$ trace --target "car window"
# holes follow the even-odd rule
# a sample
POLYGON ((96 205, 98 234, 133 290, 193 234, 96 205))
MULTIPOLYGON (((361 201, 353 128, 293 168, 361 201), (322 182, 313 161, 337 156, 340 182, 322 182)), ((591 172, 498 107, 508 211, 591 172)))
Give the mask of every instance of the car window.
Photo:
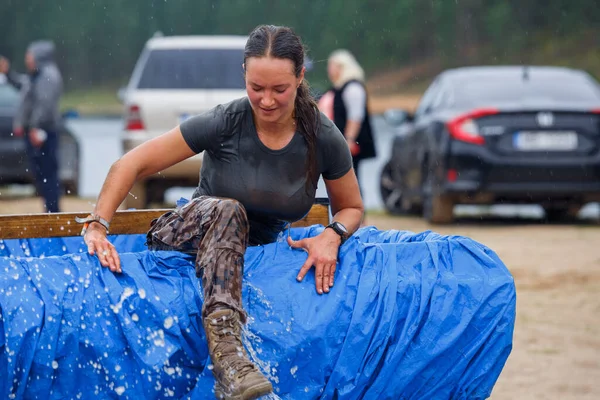
POLYGON ((437 78, 428 88, 425 92, 423 96, 415 113, 415 117, 420 117, 426 113, 431 105, 438 91, 440 85, 438 84, 441 82, 437 78))
POLYGON ((520 79, 477 79, 465 80, 456 85, 456 102, 460 105, 476 103, 480 104, 508 102, 531 99, 538 99, 563 101, 567 99, 571 101, 594 102, 600 101, 600 91, 594 82, 575 75, 557 75, 532 78, 528 80, 520 79))
POLYGON ((445 85, 440 85, 440 89, 436 91, 435 96, 432 101, 430 108, 430 110, 437 110, 439 109, 447 106, 449 101, 449 91, 447 86, 445 85))
POLYGON ((151 51, 143 68, 137 87, 139 89, 241 89, 245 87, 242 68, 243 58, 243 49, 157 49, 151 51))
POLYGON ((0 84, 0 107, 12 107, 16 106, 19 100, 19 93, 14 87, 9 84, 0 84))

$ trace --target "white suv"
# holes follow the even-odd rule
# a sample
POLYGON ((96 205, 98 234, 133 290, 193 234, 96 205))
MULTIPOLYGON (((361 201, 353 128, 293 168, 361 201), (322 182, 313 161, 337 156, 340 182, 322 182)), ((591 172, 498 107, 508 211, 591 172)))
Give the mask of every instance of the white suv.
MULTIPOLYGON (((128 85, 120 95, 125 107, 124 116, 123 149, 124 153, 138 145, 171 129, 192 115, 206 111, 221 103, 225 103, 246 95, 242 69, 244 48, 247 40, 247 36, 173 36, 169 37, 155 36, 147 42, 137 62, 128 85)), ((137 184, 125 201, 125 208, 146 208, 151 203, 164 201, 164 191, 175 186, 197 186, 202 159, 201 153, 137 184)))

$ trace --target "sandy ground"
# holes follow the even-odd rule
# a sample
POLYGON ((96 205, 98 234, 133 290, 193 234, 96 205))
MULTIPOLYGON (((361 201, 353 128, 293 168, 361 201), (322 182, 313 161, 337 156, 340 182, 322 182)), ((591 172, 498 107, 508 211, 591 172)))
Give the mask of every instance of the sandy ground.
MULTIPOLYGON (((455 225, 443 227, 431 227, 418 218, 402 218, 373 213, 368 216, 367 223, 382 229, 398 229, 418 232, 429 229, 445 234, 456 234, 468 236, 488 246, 498 254, 513 274, 517 287, 517 320, 515 329, 513 350, 492 394, 491 399, 554 399, 573 400, 600 399, 600 225, 592 223, 577 223, 547 226, 541 222, 517 220, 459 220, 455 225)), ((42 212, 41 202, 36 199, 0 200, 0 214, 42 212)), ((61 201, 64 211, 90 211, 94 200, 68 198, 61 201)))
POLYGON ((418 104, 421 95, 417 94, 412 95, 409 94, 397 95, 373 96, 369 101, 369 107, 372 114, 380 114, 391 108, 398 108, 406 110, 410 112, 414 112, 418 104))

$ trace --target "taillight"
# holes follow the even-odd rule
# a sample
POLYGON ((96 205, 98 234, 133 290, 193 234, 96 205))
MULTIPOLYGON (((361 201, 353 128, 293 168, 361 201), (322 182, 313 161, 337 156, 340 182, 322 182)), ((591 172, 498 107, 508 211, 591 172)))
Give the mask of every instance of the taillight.
POLYGON ((136 105, 130 105, 127 111, 126 120, 126 125, 125 130, 141 130, 145 129, 141 116, 140 108, 136 105))
POLYGON ((454 139, 475 144, 481 145, 485 143, 484 137, 480 135, 476 122, 477 119, 487 116, 497 114, 499 110, 489 108, 491 109, 478 109, 457 117, 447 123, 450 134, 454 139))
MULTIPOLYGON (((591 113, 594 114, 598 115, 600 118, 600 108, 596 108, 591 110, 591 113)), ((600 122, 599 118, 596 118, 598 129, 599 134, 600 132, 600 122)))
POLYGON ((457 180, 458 176, 458 171, 455 169, 448 169, 447 174, 447 180, 450 182, 454 182, 457 180))

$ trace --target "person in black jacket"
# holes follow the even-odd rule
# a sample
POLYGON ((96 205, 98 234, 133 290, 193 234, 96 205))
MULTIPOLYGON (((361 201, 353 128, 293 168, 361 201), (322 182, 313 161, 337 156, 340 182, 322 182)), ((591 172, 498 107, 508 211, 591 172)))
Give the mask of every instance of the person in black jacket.
POLYGON ((328 76, 333 86, 332 91, 334 96, 333 103, 333 122, 343 134, 350 148, 352 155, 354 169, 360 184, 359 164, 363 160, 376 157, 376 151, 374 143, 373 134, 368 106, 368 100, 363 70, 354 57, 349 51, 342 49, 332 52, 328 59, 328 76))

